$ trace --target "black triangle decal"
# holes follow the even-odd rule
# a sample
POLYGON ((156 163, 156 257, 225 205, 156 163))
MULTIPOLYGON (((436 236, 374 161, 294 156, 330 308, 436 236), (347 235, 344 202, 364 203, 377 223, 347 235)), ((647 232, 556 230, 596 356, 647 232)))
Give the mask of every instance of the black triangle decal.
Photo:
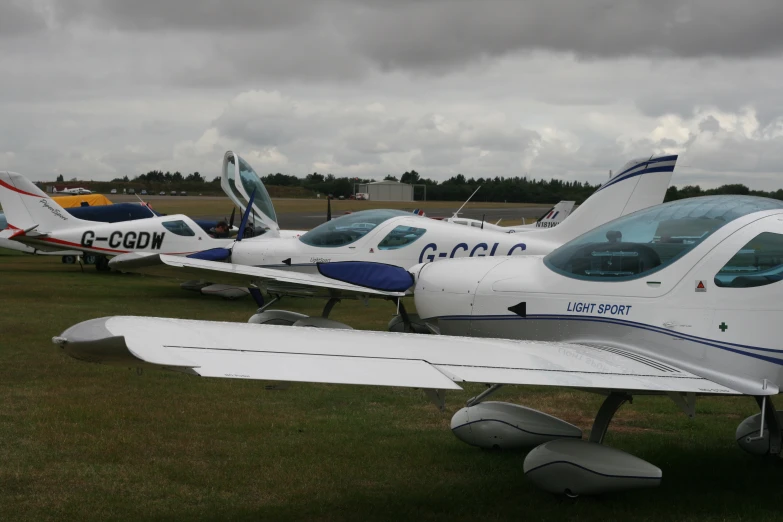
POLYGON ((526 302, 521 302, 517 304, 508 308, 508 310, 519 316, 523 318, 526 318, 526 302))
POLYGON ((290 266, 292 262, 291 258, 286 258, 288 259, 282 260, 283 264, 290 266))

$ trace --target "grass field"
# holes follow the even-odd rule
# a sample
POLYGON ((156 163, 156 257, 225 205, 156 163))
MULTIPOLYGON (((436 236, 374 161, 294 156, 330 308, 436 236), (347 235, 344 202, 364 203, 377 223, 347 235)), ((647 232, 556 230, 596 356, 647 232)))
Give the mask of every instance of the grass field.
MULTIPOLYGON (((0 253, 0 514, 0 520, 472 520, 779 520, 783 467, 779 460, 754 458, 739 450, 733 438, 738 422, 758 411, 752 399, 704 399, 697 403, 697 418, 689 421, 668 399, 641 397, 621 409, 610 428, 606 442, 656 464, 665 471, 660 489, 569 501, 540 492, 522 475, 523 452, 487 452, 465 445, 448 432, 450 417, 479 387, 447 395, 447 412, 441 413, 417 390, 306 384, 295 384, 285 391, 266 391, 259 382, 202 379, 173 373, 127 370, 78 362, 61 353, 49 340, 74 323, 96 317, 120 314, 244 321, 255 311, 251 300, 227 301, 180 290, 174 282, 150 277, 104 273, 63 264, 57 259, 0 253)), ((598 396, 569 390, 517 387, 503 390, 495 397, 540 409, 588 429, 602 399, 598 396)), ((394 309, 387 303, 342 302, 331 317, 361 328, 384 329, 394 309)), ((279 307, 316 315, 322 303, 290 299, 279 307)))

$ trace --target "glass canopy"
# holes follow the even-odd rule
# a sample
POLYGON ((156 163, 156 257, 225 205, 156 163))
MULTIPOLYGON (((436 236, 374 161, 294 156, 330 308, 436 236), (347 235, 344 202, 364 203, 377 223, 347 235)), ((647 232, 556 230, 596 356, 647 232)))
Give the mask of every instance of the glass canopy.
POLYGON ((361 211, 342 216, 322 224, 301 236, 299 240, 308 245, 318 247, 340 247, 353 243, 382 223, 392 218, 402 216, 412 216, 409 212, 397 210, 383 209, 361 211))
POLYGON ((597 228, 565 244, 545 257, 544 262, 551 269, 565 276, 586 280, 619 281, 634 279, 657 271, 679 259, 724 225, 745 215, 764 210, 783 209, 783 202, 759 197, 733 196, 715 196, 686 199, 652 207, 615 220, 597 228))

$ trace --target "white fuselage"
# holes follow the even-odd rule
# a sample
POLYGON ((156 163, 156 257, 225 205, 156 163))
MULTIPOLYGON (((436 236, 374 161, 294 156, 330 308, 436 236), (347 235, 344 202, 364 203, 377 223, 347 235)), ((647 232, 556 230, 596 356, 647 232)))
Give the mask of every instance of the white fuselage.
POLYGON ((747 382, 769 382, 783 387, 783 302, 780 298, 780 282, 756 287, 726 287, 715 284, 716 274, 747 244, 764 231, 783 235, 783 210, 756 212, 726 225, 676 261, 660 270, 633 280, 613 282, 581 279, 562 275, 547 266, 541 256, 463 261, 418 267, 415 301, 420 316, 436 325, 442 334, 570 342, 606 346, 654 355, 658 359, 739 390, 751 390, 747 382))
POLYGON ((32 233, 17 240, 40 249, 55 250, 70 249, 81 252, 87 252, 113 256, 130 252, 145 252, 178 255, 184 255, 212 248, 230 246, 234 239, 213 239, 191 219, 183 215, 173 215, 115 223, 99 223, 79 220, 78 226, 53 231, 45 236, 37 237, 32 233))
POLYGON ((392 218, 376 226, 355 242, 342 246, 333 247, 308 245, 300 238, 256 238, 243 241, 233 246, 232 263, 259 267, 285 269, 306 272, 316 271, 316 263, 362 260, 388 264, 409 268, 419 263, 466 257, 486 257, 531 254, 546 254, 558 245, 541 234, 526 234, 523 240, 511 234, 462 226, 412 215, 392 218), (385 249, 380 244, 387 235, 397 227, 412 227, 427 230, 422 236, 406 246, 385 249))

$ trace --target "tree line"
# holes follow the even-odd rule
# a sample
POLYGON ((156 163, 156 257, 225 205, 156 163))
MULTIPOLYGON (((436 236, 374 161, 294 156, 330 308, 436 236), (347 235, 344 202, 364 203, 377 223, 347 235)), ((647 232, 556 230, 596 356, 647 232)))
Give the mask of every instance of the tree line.
MULTIPOLYGON (((504 202, 553 203, 562 200, 572 200, 581 203, 601 185, 578 181, 550 180, 521 177, 467 178, 461 173, 441 182, 422 177, 415 169, 398 176, 388 175, 383 179, 416 185, 414 189, 415 200, 423 200, 426 192, 426 200, 465 201, 477 188, 481 187, 474 197, 473 201, 504 202)), ((375 180, 353 177, 337 177, 332 174, 322 174, 315 172, 302 177, 280 173, 271 173, 261 178, 273 197, 313 197, 317 194, 350 197, 358 184, 370 183, 375 180)), ((127 176, 111 181, 136 187, 150 185, 159 187, 165 185, 175 189, 185 188, 210 193, 220 193, 220 176, 208 181, 198 171, 185 175, 179 172, 165 172, 158 170, 152 170, 131 179, 127 176)), ((698 196, 728 194, 753 195, 783 200, 783 189, 772 191, 752 190, 742 184, 728 184, 712 189, 703 189, 698 185, 688 185, 683 187, 669 186, 665 200, 669 201, 698 196)), ((62 175, 57 179, 62 182, 62 175)))

